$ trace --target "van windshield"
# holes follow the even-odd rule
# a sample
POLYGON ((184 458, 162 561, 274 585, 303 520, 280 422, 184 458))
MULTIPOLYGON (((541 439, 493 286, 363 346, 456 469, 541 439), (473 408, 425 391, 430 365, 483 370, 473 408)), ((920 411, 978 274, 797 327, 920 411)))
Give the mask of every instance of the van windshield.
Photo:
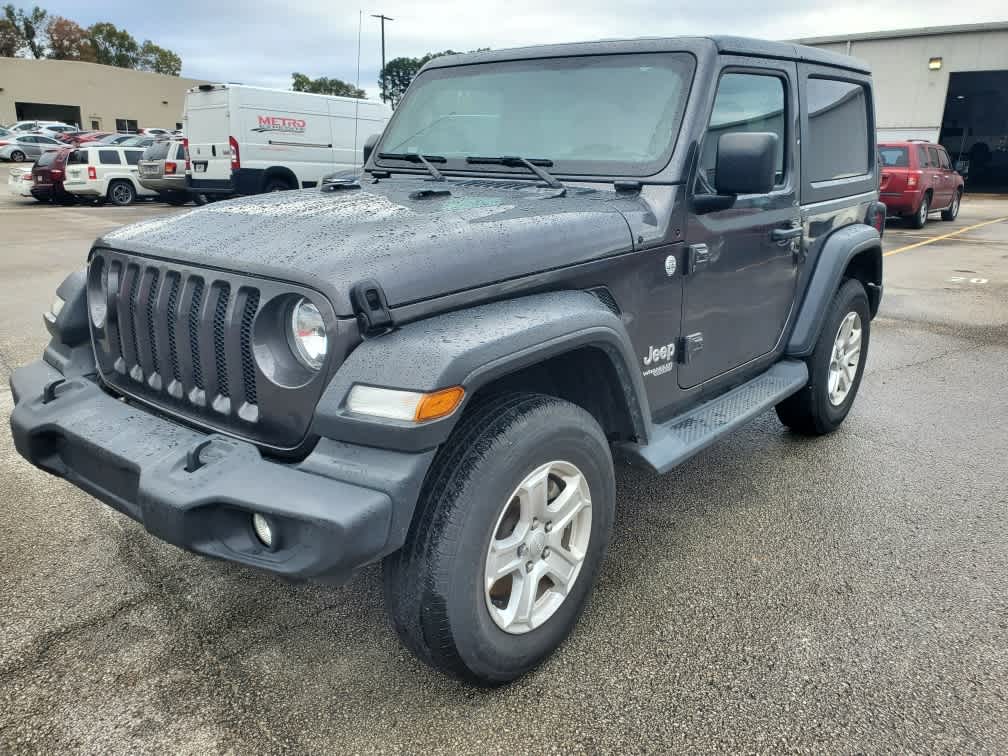
MULTIPOLYGON (((671 155, 682 118, 694 66, 693 56, 682 53, 626 54, 500 62, 432 69, 419 75, 396 110, 377 152, 392 153, 410 152, 446 157, 445 169, 474 169, 464 161, 467 156, 519 156, 552 161, 551 172, 600 175, 649 175, 661 170, 671 155)), ((405 167, 405 162, 382 158, 375 162, 384 167, 405 167)))

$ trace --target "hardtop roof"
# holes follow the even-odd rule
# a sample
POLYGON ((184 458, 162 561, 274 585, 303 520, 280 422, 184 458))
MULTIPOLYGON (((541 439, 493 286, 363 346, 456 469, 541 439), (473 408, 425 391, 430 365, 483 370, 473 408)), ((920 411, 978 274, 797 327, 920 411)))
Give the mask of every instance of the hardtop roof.
POLYGON ((870 67, 865 62, 853 57, 799 44, 731 36, 685 37, 645 37, 633 39, 609 40, 541 45, 441 56, 430 60, 423 68, 438 68, 470 64, 539 58, 628 53, 669 52, 707 46, 719 53, 799 61, 840 68, 870 74, 870 67))

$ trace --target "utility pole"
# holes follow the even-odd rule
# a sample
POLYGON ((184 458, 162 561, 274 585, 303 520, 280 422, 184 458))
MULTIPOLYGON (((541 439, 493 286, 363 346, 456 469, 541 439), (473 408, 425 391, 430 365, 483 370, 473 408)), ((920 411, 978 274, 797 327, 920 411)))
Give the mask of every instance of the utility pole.
POLYGON ((385 22, 395 20, 382 14, 372 14, 372 17, 380 19, 381 23, 381 45, 382 57, 381 80, 382 94, 381 92, 382 101, 387 103, 387 92, 385 72, 386 61, 385 46, 385 22))

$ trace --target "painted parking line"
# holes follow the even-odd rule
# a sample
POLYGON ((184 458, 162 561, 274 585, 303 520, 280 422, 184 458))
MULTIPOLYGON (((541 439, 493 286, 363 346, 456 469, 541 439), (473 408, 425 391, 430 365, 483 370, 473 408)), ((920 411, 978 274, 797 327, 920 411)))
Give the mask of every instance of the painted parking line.
POLYGON ((969 231, 1008 220, 1008 216, 986 221, 965 227, 952 232, 934 237, 918 242, 897 248, 884 253, 884 256, 889 256, 904 252, 963 234, 969 231))

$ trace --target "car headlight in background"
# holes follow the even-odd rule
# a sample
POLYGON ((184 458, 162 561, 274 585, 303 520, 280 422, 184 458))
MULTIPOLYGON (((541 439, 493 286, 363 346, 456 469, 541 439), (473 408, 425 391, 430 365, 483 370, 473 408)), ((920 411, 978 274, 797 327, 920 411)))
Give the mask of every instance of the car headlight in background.
POLYGON ((291 327, 290 340, 294 354, 302 364, 313 370, 319 370, 325 361, 328 345, 325 324, 321 313, 318 308, 307 299, 302 298, 293 307, 291 317, 291 327))

